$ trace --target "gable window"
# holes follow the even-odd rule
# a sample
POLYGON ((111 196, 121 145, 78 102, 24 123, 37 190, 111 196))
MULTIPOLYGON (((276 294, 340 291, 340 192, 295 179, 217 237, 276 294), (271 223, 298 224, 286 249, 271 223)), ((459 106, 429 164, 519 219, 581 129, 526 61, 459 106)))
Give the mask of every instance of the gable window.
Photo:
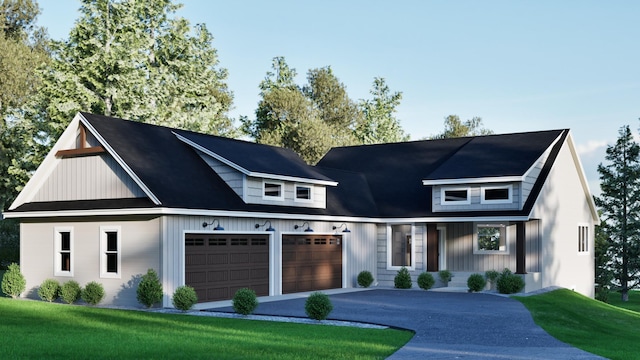
POLYGON ((589 227, 586 225, 579 225, 578 228, 578 252, 581 253, 585 253, 589 252, 589 227))
POLYGON ((474 253, 483 254, 504 254, 508 253, 507 238, 507 228, 505 224, 491 223, 489 224, 476 224, 476 230, 474 236, 474 253))
POLYGON ((54 268, 54 276, 73 276, 73 268, 74 264, 73 257, 73 228, 69 227, 56 227, 54 230, 54 268))
POLYGON ((470 204, 470 189, 467 187, 463 188, 441 188, 441 205, 465 205, 470 204))
POLYGON ((395 225, 387 226, 388 242, 387 240, 388 250, 388 269, 398 269, 401 267, 413 268, 414 253, 413 240, 413 227, 409 224, 403 224, 401 225, 395 225))
POLYGON ((284 195, 283 184, 279 182, 263 181, 263 198, 271 200, 284 200, 284 195))
POLYGON ((101 253, 100 262, 100 267, 101 271, 100 276, 103 278, 121 278, 121 242, 120 227, 108 227, 104 226, 100 228, 100 249, 101 253))
POLYGON ((481 203, 485 204, 512 203, 512 196, 513 188, 512 184, 507 186, 482 187, 481 192, 481 203))
POLYGON ((302 185, 295 185, 295 199, 296 201, 307 202, 311 202, 312 200, 312 189, 310 186, 302 185))

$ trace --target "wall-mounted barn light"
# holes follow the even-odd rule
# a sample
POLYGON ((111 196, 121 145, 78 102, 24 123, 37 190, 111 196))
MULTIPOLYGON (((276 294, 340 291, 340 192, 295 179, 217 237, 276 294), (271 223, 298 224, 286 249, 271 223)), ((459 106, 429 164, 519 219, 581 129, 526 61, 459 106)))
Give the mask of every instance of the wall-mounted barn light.
POLYGON ((269 231, 275 232, 275 228, 272 227, 271 222, 267 220, 264 224, 261 225, 257 223, 255 224, 255 228, 257 229, 264 226, 268 223, 269 224, 267 228, 264 230, 269 231))
POLYGON ((349 233, 352 231, 350 230, 349 230, 346 224, 347 223, 344 223, 336 227, 335 225, 331 228, 334 230, 340 229, 340 228, 344 227, 343 233, 349 233))
POLYGON ((305 221, 302 225, 296 225, 295 224, 294 229, 299 229, 300 227, 304 227, 305 223, 307 226, 307 228, 303 231, 306 232, 313 232, 313 229, 310 228, 309 223, 305 221))
POLYGON ((217 222, 217 226, 214 227, 213 230, 221 231, 225 228, 220 225, 220 221, 218 219, 214 219, 211 223, 203 222, 202 227, 205 228, 210 225, 212 225, 216 222, 217 222))

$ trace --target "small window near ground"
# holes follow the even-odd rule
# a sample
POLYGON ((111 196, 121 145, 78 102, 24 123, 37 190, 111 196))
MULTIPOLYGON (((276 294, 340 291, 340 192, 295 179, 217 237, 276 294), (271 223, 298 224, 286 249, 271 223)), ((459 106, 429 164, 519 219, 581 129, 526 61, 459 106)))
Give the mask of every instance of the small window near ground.
POLYGON ((441 191, 441 205, 463 205, 470 204, 470 193, 469 188, 443 188, 441 191))
POLYGON ((55 229, 55 236, 54 241, 55 243, 54 276, 73 276, 73 228, 62 228, 60 227, 55 229))
POLYGON ((282 200, 284 197, 283 184, 275 182, 263 182, 263 198, 267 199, 276 200, 282 200))
POLYGON ((101 227, 100 232, 100 246, 101 252, 100 263, 101 272, 100 276, 103 278, 120 278, 121 274, 121 233, 119 227, 101 227))
POLYGON ((481 190, 481 203, 485 204, 498 203, 512 203, 512 188, 513 188, 510 184, 509 186, 491 187, 483 187, 481 190))
POLYGON ((309 186, 300 185, 296 185, 295 188, 295 200, 298 201, 307 202, 312 201, 312 188, 309 186))
POLYGON ((579 225, 578 228, 578 252, 581 253, 587 253, 589 250, 589 227, 585 225, 579 225))
POLYGON ((476 228, 474 250, 477 253, 508 253, 507 241, 506 225, 502 224, 476 224, 476 228))

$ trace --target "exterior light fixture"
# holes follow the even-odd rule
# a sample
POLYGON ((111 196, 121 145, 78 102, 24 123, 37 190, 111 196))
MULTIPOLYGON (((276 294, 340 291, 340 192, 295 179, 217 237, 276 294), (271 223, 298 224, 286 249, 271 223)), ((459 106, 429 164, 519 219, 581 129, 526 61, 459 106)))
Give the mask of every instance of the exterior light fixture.
POLYGON ((303 231, 306 232, 313 232, 313 229, 310 228, 309 223, 305 221, 302 225, 296 225, 295 224, 294 229, 299 229, 300 227, 304 227, 305 223, 307 226, 307 228, 303 231))
POLYGON ((267 228, 264 230, 274 232, 276 231, 276 229, 272 227, 271 222, 267 220, 264 224, 261 225, 257 223, 255 224, 255 228, 257 229, 261 227, 266 225, 267 223, 269 224, 267 228))
POLYGON ((205 228, 210 225, 213 225, 217 220, 217 226, 214 227, 213 230, 220 231, 224 230, 224 226, 223 228, 220 224, 220 222, 218 219, 214 219, 211 223, 203 222, 202 226, 205 228))
POLYGON ((347 223, 344 223, 336 227, 335 225, 331 228, 334 230, 340 229, 340 228, 344 227, 343 233, 349 233, 352 231, 350 230, 349 230, 346 224, 347 223))

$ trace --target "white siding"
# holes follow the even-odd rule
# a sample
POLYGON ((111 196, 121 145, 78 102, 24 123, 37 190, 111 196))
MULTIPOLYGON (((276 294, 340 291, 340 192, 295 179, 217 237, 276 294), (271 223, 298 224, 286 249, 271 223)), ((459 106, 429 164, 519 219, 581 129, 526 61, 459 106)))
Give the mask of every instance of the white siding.
POLYGON ((432 186, 432 196, 433 212, 460 211, 480 211, 485 210, 489 211, 494 210, 516 210, 522 208, 521 199, 521 183, 493 183, 489 184, 481 184, 455 185, 454 188, 461 188, 468 187, 470 191, 470 204, 464 205, 441 205, 441 189, 449 186, 432 186), (512 202, 503 204, 481 204, 481 190, 482 186, 500 186, 503 185, 512 185, 512 202))
POLYGON ((133 180, 119 165, 112 157, 106 154, 92 156, 74 157, 60 159, 55 169, 34 197, 33 202, 50 201, 59 201, 105 199, 147 197, 133 180))
POLYGON ((224 181, 243 199, 244 175, 239 171, 231 167, 212 157, 205 154, 200 151, 196 150, 198 154, 222 179, 224 181))
POLYGON ((507 238, 508 254, 474 254, 474 223, 452 223, 447 225, 446 236, 446 258, 447 270, 459 272, 479 272, 483 273, 488 270, 502 271, 504 268, 508 268, 515 273, 516 269, 516 227, 514 224, 507 226, 507 238))
POLYGON ((284 200, 276 200, 264 199, 263 194, 263 178, 246 177, 246 192, 245 203, 272 205, 283 206, 290 206, 312 208, 326 208, 326 190, 325 186, 312 184, 298 183, 283 181, 273 181, 284 185, 284 200), (313 202, 303 202, 295 200, 295 188, 296 184, 311 187, 313 194, 313 202))
MULTIPOLYGON (((378 224, 376 228, 377 250, 377 270, 378 276, 377 281, 379 286, 394 287, 394 279, 398 271, 394 269, 388 269, 388 260, 387 253, 388 249, 387 234, 387 224, 378 224)), ((414 224, 414 237, 412 241, 414 248, 413 269, 409 269, 413 283, 413 287, 417 287, 417 276, 426 270, 425 257, 426 259, 426 226, 423 224, 414 224)))

